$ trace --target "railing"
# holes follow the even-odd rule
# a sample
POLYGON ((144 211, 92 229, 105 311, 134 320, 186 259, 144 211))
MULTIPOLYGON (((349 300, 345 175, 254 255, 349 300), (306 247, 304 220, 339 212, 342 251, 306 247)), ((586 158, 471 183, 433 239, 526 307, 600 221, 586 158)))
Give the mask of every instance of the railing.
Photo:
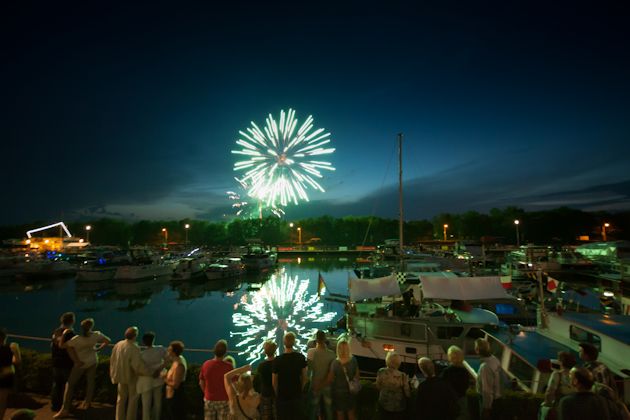
POLYGON ((519 387, 523 390, 529 392, 538 392, 540 388, 541 373, 538 368, 529 363, 526 359, 513 349, 491 334, 485 331, 487 341, 489 341, 494 354, 498 357, 505 372, 512 380, 516 380, 519 387))
MULTIPOLYGON (((49 343, 53 340, 50 338, 40 337, 24 335, 14 334, 7 334, 7 338, 12 338, 20 340, 26 340, 42 342, 47 342, 49 343)), ((186 347, 185 350, 187 352, 212 353, 213 353, 213 349, 195 348, 190 348, 186 347)), ((240 353, 239 351, 235 350, 228 350, 227 353, 236 355, 240 353)), ((115 343, 110 343, 107 347, 113 347, 115 343)), ((147 348, 144 346, 140 345, 140 348, 147 348)))

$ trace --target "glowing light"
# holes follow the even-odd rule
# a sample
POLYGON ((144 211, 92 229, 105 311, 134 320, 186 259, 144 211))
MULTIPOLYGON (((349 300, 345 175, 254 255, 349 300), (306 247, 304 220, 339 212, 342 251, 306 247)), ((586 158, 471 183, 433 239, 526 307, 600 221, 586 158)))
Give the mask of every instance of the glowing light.
POLYGON ((266 119, 266 124, 262 130, 252 121, 251 126, 244 131, 239 131, 240 137, 235 143, 242 148, 231 153, 245 156, 245 160, 235 162, 234 171, 246 171, 239 181, 246 189, 249 196, 262 201, 269 207, 285 206, 291 202, 297 205, 299 201, 309 201, 307 190, 312 189, 326 192, 317 180, 323 178, 322 170, 334 171, 335 169, 330 162, 311 159, 316 156, 331 154, 336 150, 327 146, 330 142, 330 134, 322 128, 313 130, 314 120, 312 116, 308 117, 296 131, 298 121, 295 117, 295 110, 289 108, 288 113, 281 109, 279 122, 270 114, 266 119))
POLYGON ((91 225, 87 225, 86 227, 85 225, 85 230, 88 231, 92 230, 91 229, 91 225))
POLYGON ((317 295, 308 294, 309 279, 299 280, 297 275, 289 276, 283 268, 279 272, 272 274, 270 279, 257 291, 243 295, 239 305, 241 309, 233 314, 232 319, 236 331, 231 331, 229 336, 237 338, 235 346, 239 351, 238 355, 245 356, 248 362, 253 362, 262 358, 262 345, 265 340, 272 339, 281 344, 283 335, 287 330, 296 333, 296 348, 305 353, 307 343, 317 329, 314 324, 327 324, 333 321, 337 312, 324 312, 324 303, 320 301, 317 295))
POLYGON ((30 230, 26 232, 28 238, 31 238, 33 233, 49 229, 54 227, 61 226, 68 237, 72 237, 71 233, 63 222, 59 222, 54 224, 53 224, 39 228, 30 230))

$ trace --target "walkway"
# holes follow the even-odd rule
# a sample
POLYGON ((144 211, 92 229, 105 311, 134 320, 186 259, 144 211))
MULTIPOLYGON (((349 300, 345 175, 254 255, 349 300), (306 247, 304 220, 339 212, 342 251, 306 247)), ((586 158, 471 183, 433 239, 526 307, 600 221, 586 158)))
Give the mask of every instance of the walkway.
MULTIPOLYGON (((12 414, 19 409, 25 408, 35 411, 37 420, 52 420, 54 413, 51 409, 51 403, 50 398, 36 394, 11 394, 9 401, 9 407, 5 415, 5 419, 10 419, 12 414)), ((95 403, 89 410, 81 410, 77 409, 73 411, 74 416, 67 419, 104 420, 115 419, 115 407, 109 404, 95 403)))

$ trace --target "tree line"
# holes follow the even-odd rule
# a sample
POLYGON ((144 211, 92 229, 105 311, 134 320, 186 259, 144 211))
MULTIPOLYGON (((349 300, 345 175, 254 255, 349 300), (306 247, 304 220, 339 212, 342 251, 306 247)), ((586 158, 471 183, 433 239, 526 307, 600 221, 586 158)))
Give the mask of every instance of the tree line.
MULTIPOLYGON (((236 219, 218 222, 188 219, 176 221, 145 220, 134 222, 118 219, 106 218, 85 222, 68 222, 69 230, 77 237, 86 237, 85 225, 91 225, 90 240, 95 245, 155 245, 164 243, 167 237, 169 243, 186 243, 186 231, 190 245, 221 246, 245 245, 249 240, 257 240, 270 245, 293 245, 311 243, 335 246, 371 246, 381 244, 386 240, 398 238, 398 220, 365 216, 350 216, 339 218, 324 216, 290 221, 271 216, 263 219, 236 219)), ((606 230, 608 240, 630 239, 630 212, 613 213, 599 212, 586 212, 565 207, 544 211, 528 212, 516 207, 508 207, 504 209, 493 209, 486 213, 471 211, 459 214, 445 213, 437 215, 431 220, 410 220, 404 222, 403 232, 405 245, 423 241, 444 239, 445 224, 447 239, 478 241, 485 238, 511 245, 516 242, 516 227, 514 221, 518 220, 519 239, 521 243, 576 243, 580 236, 587 236, 592 240, 601 240, 603 223, 609 224, 606 230)), ((35 223, 0 227, 0 239, 23 238, 28 230, 48 223, 35 223)), ((53 230, 46 233, 51 236, 55 235, 53 230)))

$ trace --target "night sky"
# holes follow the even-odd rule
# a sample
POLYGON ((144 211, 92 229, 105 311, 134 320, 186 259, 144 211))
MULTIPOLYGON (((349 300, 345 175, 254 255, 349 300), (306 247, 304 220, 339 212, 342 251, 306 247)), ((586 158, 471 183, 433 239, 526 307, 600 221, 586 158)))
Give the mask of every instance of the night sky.
POLYGON ((3 198, 0 210, 0 224, 121 217, 132 220, 197 218, 222 221, 231 212, 225 192, 237 188, 232 169, 237 132, 281 109, 296 108, 299 120, 313 114, 316 126, 330 130, 336 152, 330 159, 337 169, 322 181, 327 193, 311 193, 312 203, 287 209, 287 219, 321 215, 371 215, 397 217, 397 190, 396 134, 404 132, 405 213, 408 219, 431 217, 440 212, 480 211, 513 205, 534 211, 566 205, 587 210, 630 210, 630 14, 624 2, 587 4, 521 1, 445 3, 410 2, 405 6, 369 7, 366 2, 327 6, 319 2, 214 2, 185 6, 180 2, 119 5, 104 1, 31 3, 18 1, 2 8, 2 125, 3 198))

